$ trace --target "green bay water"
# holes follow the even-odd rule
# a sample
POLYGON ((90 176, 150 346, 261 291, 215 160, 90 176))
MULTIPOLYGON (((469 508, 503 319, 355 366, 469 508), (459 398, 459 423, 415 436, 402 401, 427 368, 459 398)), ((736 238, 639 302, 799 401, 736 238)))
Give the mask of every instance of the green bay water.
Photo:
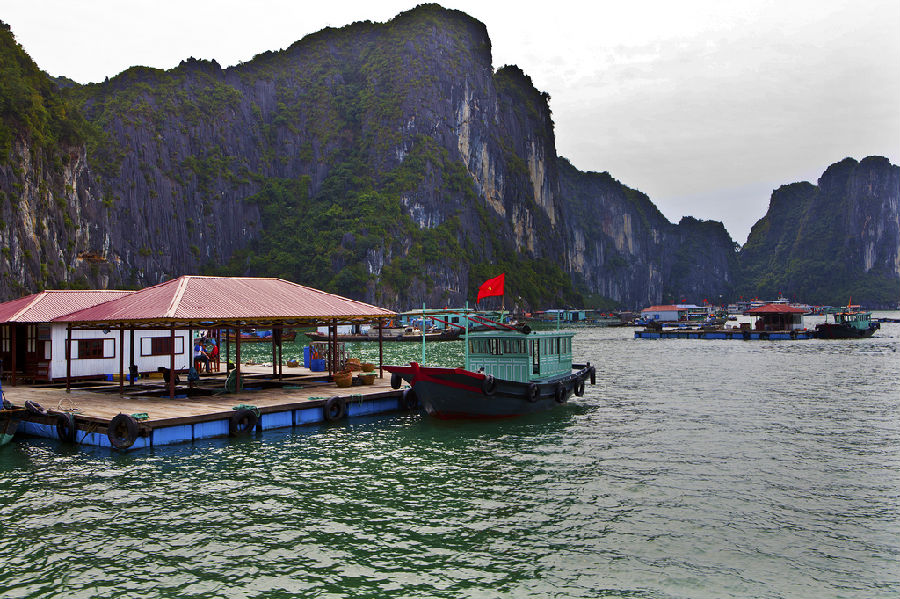
MULTIPOLYGON (((218 440, 119 454, 96 448, 74 448, 47 440, 20 440, 0 449, 0 594, 5 598, 173 597, 246 598, 432 597, 849 598, 898 597, 900 583, 900 324, 884 324, 872 339, 845 341, 634 340, 631 328, 579 328, 574 345, 576 360, 590 360, 599 367, 597 385, 553 412, 497 422, 437 421, 420 414, 399 413, 285 430, 239 440, 218 440)), ((463 350, 459 342, 427 345, 428 364, 455 365, 463 350)), ((384 344, 390 361, 421 360, 420 344, 384 344)), ((373 360, 357 344, 350 352, 373 360)))

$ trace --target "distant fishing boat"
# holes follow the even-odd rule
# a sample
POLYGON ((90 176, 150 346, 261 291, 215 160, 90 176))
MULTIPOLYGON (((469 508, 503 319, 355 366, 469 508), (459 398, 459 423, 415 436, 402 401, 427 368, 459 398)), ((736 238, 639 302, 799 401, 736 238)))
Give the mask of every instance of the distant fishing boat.
POLYGON ((847 339, 871 337, 880 327, 880 323, 871 321, 871 312, 861 310, 860 306, 856 306, 848 304, 848 306, 837 311, 826 313, 826 322, 816 325, 816 336, 825 339, 847 339), (829 315, 833 317, 832 323, 827 320, 829 315))
MULTIPOLYGON (((254 329, 249 331, 242 331, 240 337, 241 342, 271 342, 273 339, 273 331, 269 329, 261 330, 254 329)), ((296 337, 296 331, 292 330, 286 330, 281 333, 281 341, 293 341, 296 337)), ((229 329, 223 332, 222 341, 234 342, 236 337, 229 329)))
MULTIPOLYGON (((380 339, 386 342, 422 342, 423 334, 421 330, 413 327, 406 327, 402 329, 383 329, 380 339)), ((379 330, 373 326, 367 333, 361 333, 337 334, 337 340, 346 342, 379 341, 379 330)), ((450 341, 459 339, 462 329, 446 329, 438 331, 432 331, 424 333, 425 341, 450 341)), ((311 341, 327 341, 331 338, 327 333, 316 331, 304 333, 311 341)))
MULTIPOLYGON (((567 402, 571 395, 582 396, 586 379, 595 384, 595 368, 589 364, 572 368, 572 331, 532 331, 527 326, 520 328, 509 327, 468 333, 468 351, 464 368, 428 367, 412 362, 407 366, 384 366, 392 374, 391 385, 398 389, 404 380, 409 384, 415 400, 420 401, 428 414, 440 418, 501 418, 542 411, 567 402)), ((405 398, 407 404, 415 403, 405 398)))

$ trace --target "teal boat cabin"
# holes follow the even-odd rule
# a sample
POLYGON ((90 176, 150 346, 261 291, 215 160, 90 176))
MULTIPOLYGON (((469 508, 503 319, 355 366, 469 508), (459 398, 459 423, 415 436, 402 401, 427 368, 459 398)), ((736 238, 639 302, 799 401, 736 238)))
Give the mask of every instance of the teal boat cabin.
POLYGON ((473 372, 482 372, 504 380, 526 382, 551 378, 570 374, 572 369, 572 344, 573 332, 553 331, 533 331, 527 334, 517 331, 506 331, 491 330, 485 331, 469 332, 467 344, 466 369, 473 372))

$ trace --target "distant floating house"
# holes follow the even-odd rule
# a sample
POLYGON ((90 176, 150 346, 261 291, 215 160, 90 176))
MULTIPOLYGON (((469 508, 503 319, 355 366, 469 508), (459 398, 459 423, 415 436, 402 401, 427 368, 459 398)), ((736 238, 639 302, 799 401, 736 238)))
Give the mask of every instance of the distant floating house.
POLYGON ((641 318, 646 321, 663 322, 677 322, 686 319, 688 309, 686 306, 670 305, 655 305, 641 310, 641 318))
POLYGON ((558 322, 573 323, 593 320, 594 316, 594 310, 590 309, 550 309, 534 313, 534 320, 549 322, 558 322))
POLYGON ((760 331, 784 331, 801 330, 805 328, 802 322, 802 316, 806 311, 805 309, 781 303, 772 303, 752 308, 746 311, 745 315, 758 317, 754 325, 754 329, 760 331))

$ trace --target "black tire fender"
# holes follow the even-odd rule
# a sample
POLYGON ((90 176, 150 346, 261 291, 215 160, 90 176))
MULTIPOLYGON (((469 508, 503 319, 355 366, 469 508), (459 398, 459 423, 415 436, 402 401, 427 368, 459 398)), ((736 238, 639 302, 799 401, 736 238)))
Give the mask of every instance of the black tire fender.
POLYGON ((112 419, 107 427, 107 436, 112 446, 118 449, 126 449, 131 447, 134 443, 137 437, 138 431, 138 423, 133 417, 127 414, 121 413, 112 419))
POLYGON ((584 394, 585 383, 583 378, 576 381, 573 387, 575 395, 581 398, 584 394))
POLYGON ((346 413, 346 407, 343 400, 339 396, 334 396, 327 399, 324 405, 323 410, 324 419, 329 422, 336 421, 344 417, 346 413))
POLYGON ((497 381, 494 376, 487 374, 484 378, 481 385, 482 391, 484 395, 491 396, 495 394, 497 386, 497 381))
POLYGON ((235 437, 248 434, 254 429, 258 422, 259 418, 257 413, 253 410, 244 408, 234 411, 229 420, 229 436, 235 437))
POLYGON ((555 401, 559 403, 564 403, 566 400, 566 388, 564 383, 560 381, 556 384, 554 396, 555 401))
POLYGON ((540 389, 539 385, 533 382, 529 382, 526 393, 526 397, 528 401, 532 403, 537 402, 540 397, 540 389))
POLYGON ((393 389, 399 389, 402 383, 402 377, 397 373, 392 373, 390 381, 390 384, 393 389))
POLYGON ((74 415, 69 413, 62 413, 57 415, 56 422, 56 429, 59 440, 67 442, 74 442, 76 439, 76 429, 77 431, 74 415))
POLYGON ((591 385, 595 385, 596 383, 596 370, 594 366, 591 366, 589 375, 590 377, 590 381, 591 385))
POLYGON ((743 334, 743 339, 746 340, 750 340, 751 336, 751 333, 748 331, 744 331, 743 334))
POLYGON ((412 388, 403 390, 401 398, 401 406, 405 409, 411 411, 418 407, 418 398, 414 390, 412 388))

